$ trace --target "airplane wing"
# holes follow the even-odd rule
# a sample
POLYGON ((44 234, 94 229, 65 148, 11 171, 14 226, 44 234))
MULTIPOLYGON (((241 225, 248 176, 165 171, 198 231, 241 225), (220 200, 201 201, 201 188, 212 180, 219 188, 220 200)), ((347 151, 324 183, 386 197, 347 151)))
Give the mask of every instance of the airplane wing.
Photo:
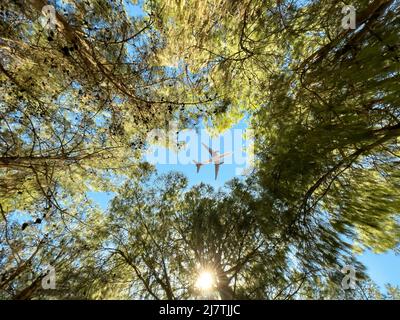
POLYGON ((216 180, 218 175, 220 163, 216 163, 215 166, 215 180, 216 180))
POLYGON ((205 162, 198 162, 194 160, 193 161, 192 159, 193 163, 202 165, 211 163, 212 161, 212 159, 208 159, 208 160, 203 161, 205 162))
POLYGON ((211 156, 214 157, 218 155, 218 151, 215 151, 213 150, 203 143, 202 143, 204 147, 208 150, 211 156))
POLYGON ((219 154, 219 159, 221 159, 225 157, 229 156, 233 153, 231 152, 226 152, 228 153, 224 153, 220 155, 219 154))

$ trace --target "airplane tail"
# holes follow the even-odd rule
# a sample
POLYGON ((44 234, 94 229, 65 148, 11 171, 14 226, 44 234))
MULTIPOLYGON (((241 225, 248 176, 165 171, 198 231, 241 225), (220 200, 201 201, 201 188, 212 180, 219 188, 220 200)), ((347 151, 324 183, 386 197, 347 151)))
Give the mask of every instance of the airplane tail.
POLYGON ((203 164, 195 161, 194 159, 193 162, 195 163, 197 170, 197 172, 198 174, 201 167, 203 164))

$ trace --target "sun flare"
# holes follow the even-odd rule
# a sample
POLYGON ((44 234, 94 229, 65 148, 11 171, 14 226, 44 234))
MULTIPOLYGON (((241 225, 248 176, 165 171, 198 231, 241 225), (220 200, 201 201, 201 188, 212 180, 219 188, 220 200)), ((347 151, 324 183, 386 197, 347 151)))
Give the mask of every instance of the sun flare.
POLYGON ((200 273, 195 284, 197 288, 202 290, 205 291, 210 290, 213 286, 215 281, 212 273, 208 271, 204 271, 200 273))

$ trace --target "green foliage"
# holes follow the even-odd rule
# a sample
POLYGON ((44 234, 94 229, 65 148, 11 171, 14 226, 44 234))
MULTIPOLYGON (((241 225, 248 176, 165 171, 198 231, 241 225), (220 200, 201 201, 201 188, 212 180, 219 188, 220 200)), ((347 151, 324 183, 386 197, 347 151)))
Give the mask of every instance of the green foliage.
POLYGON ((356 0, 358 28, 344 31, 340 24, 342 3, 335 1, 201 1, 152 0, 144 2, 145 16, 131 16, 128 1, 52 1, 57 12, 55 29, 49 29, 41 11, 45 0, 15 1, 5 0, 1 4, 0 39, 0 210, 0 299, 184 299, 204 297, 195 284, 197 275, 204 269, 212 270, 218 280, 208 298, 231 299, 399 299, 399 287, 388 285, 383 293, 366 275, 355 254, 367 249, 380 253, 400 249, 400 170, 399 0, 356 0), (188 179, 177 172, 158 177, 151 165, 140 160, 148 143, 171 146, 170 141, 145 140, 151 129, 165 129, 172 120, 177 124, 176 130, 197 126, 202 120, 212 134, 217 135, 239 121, 244 115, 255 132, 255 167, 250 177, 230 181, 221 191, 203 184, 188 188, 188 179), (357 268, 357 288, 353 291, 342 290, 340 268, 351 264, 357 268), (88 191, 112 191, 115 197, 106 211, 88 199, 88 191), (57 269, 57 290, 42 290, 44 264, 50 264, 57 269))

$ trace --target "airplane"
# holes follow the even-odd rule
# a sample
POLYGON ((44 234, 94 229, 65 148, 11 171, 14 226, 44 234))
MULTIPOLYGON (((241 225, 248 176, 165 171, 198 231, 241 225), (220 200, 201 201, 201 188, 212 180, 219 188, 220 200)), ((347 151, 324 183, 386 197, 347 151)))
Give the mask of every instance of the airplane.
POLYGON ((204 147, 208 150, 212 158, 204 162, 197 162, 194 160, 192 161, 196 164, 197 172, 198 174, 201 167, 202 166, 213 162, 215 166, 215 181, 217 178, 219 170, 219 166, 223 164, 224 163, 222 160, 223 158, 232 154, 233 153, 229 152, 223 154, 219 154, 219 152, 212 149, 203 143, 202 143, 204 147))

